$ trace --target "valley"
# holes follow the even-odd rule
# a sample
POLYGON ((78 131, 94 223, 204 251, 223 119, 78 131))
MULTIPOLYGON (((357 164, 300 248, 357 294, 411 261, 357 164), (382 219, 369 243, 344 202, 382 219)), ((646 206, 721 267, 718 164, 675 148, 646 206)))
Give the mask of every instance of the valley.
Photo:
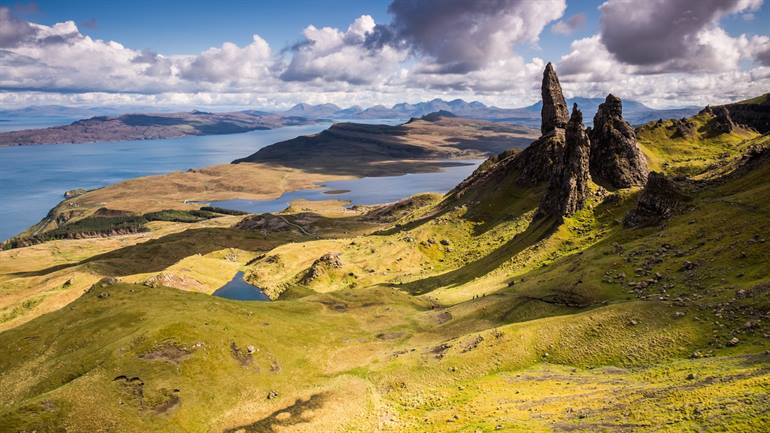
MULTIPOLYGON (((624 119, 622 101, 610 94, 598 108, 589 130, 579 106, 568 107, 550 63, 543 74, 540 132, 438 114, 393 127, 338 124, 321 133, 268 146, 237 163, 131 180, 68 198, 25 235, 39 238, 0 251, 0 348, 0 431, 391 432, 579 432, 764 431, 770 427, 770 273, 766 264, 770 248, 770 137, 761 130, 762 116, 733 117, 732 111, 711 106, 686 119, 653 121, 635 129, 624 119), (351 206, 342 200, 294 201, 282 212, 245 215, 184 200, 259 199, 333 180, 437 170, 436 160, 461 161, 488 156, 474 172, 445 195, 428 191, 388 204, 351 206), (272 300, 240 301, 210 296, 239 273, 272 300)), ((746 111, 762 113, 762 99, 741 104, 746 111)))

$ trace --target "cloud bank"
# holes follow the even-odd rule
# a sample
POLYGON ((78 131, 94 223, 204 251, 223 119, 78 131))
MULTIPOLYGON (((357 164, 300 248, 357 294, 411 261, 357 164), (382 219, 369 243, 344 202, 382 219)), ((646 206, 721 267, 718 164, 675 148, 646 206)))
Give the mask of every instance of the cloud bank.
POLYGON ((553 38, 567 38, 586 27, 588 19, 582 12, 565 18, 566 0, 444 0, 439 9, 429 2, 414 0, 393 0, 389 7, 392 21, 378 24, 371 16, 361 15, 345 29, 308 25, 302 32, 300 41, 289 48, 273 47, 256 33, 249 44, 240 46, 229 41, 195 55, 163 55, 88 36, 72 21, 46 26, 16 18, 8 8, 0 7, 0 105, 26 105, 34 103, 216 105, 280 108, 298 102, 375 105, 445 96, 472 98, 503 106, 525 105, 538 99, 539 76, 546 61, 554 61, 568 95, 601 96, 609 91, 656 105, 716 103, 766 92, 770 83, 770 38, 765 35, 730 34, 719 24, 726 16, 753 16, 762 6, 762 0, 606 0, 599 8, 599 25, 594 35, 566 42, 566 51, 546 56, 539 47, 544 30, 549 29, 553 38))

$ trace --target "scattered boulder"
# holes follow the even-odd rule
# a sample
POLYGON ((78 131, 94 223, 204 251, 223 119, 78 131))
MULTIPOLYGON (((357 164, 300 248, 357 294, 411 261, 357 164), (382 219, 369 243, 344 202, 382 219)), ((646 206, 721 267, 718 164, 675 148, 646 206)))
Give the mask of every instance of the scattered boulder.
POLYGON ((589 169, 589 161, 590 143, 582 122, 582 113, 575 103, 565 134, 566 146, 558 166, 558 170, 552 177, 547 191, 541 202, 537 212, 538 218, 548 215, 555 216, 559 218, 572 215, 583 207, 589 193, 588 184, 590 178, 589 169))
POLYGON ((547 134, 557 128, 565 128, 569 117, 568 108, 557 76, 551 63, 549 62, 544 70, 541 90, 542 98, 541 119, 542 117, 541 130, 542 134, 547 134))
POLYGON ((594 181, 607 187, 622 188, 645 185, 649 171, 646 161, 637 142, 634 130, 622 117, 622 100, 609 93, 604 103, 600 104, 593 121, 593 127, 590 132, 591 149, 590 154, 590 172, 594 181))
POLYGON ((465 344, 462 350, 462 353, 465 353, 471 351, 475 349, 482 343, 484 339, 481 335, 477 335, 477 336, 473 338, 465 344))
POLYGON ((269 391, 266 398, 269 400, 271 400, 277 398, 279 395, 277 391, 273 390, 272 390, 270 391, 269 391))
POLYGON ((648 177, 647 184, 640 194, 636 207, 627 214, 624 220, 625 227, 639 227, 655 225, 670 217, 676 212, 681 210, 690 197, 684 194, 676 183, 662 174, 657 172, 651 172, 648 177))
POLYGON ((239 362, 241 366, 247 366, 251 364, 253 360, 252 353, 247 350, 238 347, 238 346, 235 342, 231 342, 230 347, 231 354, 235 360, 239 362))

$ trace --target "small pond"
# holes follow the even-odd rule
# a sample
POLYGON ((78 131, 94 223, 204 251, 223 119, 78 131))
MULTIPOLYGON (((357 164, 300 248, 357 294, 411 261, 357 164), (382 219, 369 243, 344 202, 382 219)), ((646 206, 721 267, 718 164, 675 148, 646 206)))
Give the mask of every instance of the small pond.
POLYGON ((237 272, 235 276, 226 284, 214 292, 213 296, 236 300, 246 300, 267 301, 271 300, 259 288, 248 283, 243 278, 244 276, 243 272, 237 272))

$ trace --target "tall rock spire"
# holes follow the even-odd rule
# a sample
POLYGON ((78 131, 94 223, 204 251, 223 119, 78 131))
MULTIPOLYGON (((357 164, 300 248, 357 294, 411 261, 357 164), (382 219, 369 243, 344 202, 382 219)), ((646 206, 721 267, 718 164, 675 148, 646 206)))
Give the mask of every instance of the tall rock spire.
POLYGON ((604 103, 600 104, 593 121, 593 128, 590 133, 591 148, 590 161, 590 172, 594 181, 606 187, 623 188, 634 186, 642 186, 647 182, 648 170, 646 160, 637 143, 634 129, 622 118, 622 105, 621 100, 610 93, 604 103))
POLYGON ((569 114, 567 107, 558 78, 550 61, 544 70, 541 90, 542 98, 541 121, 541 133, 546 134, 557 128, 564 128, 568 122, 569 114))
POLYGON ((575 104, 565 132, 565 147, 561 158, 551 178, 548 189, 539 206, 536 216, 545 216, 550 215, 559 218, 572 215, 583 207, 589 193, 588 185, 590 180, 589 165, 590 142, 582 122, 582 113, 575 104))

